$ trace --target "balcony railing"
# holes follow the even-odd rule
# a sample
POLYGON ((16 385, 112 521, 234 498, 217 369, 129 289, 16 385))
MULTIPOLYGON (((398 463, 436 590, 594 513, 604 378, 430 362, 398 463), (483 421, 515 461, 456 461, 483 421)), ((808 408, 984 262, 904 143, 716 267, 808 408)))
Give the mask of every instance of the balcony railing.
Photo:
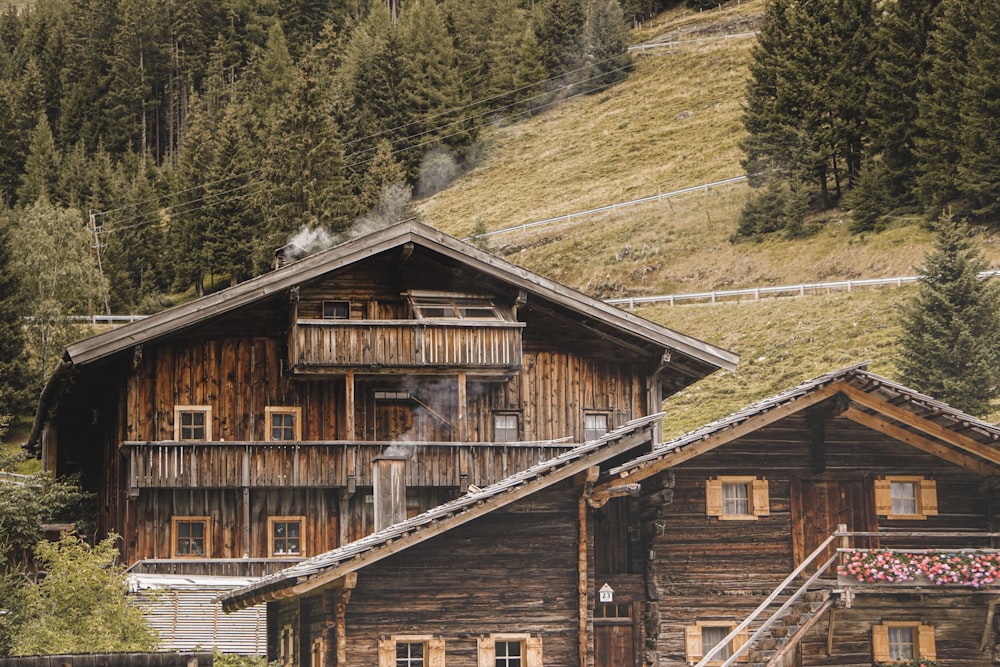
POLYGON ((557 455, 576 444, 567 440, 506 443, 332 441, 283 443, 271 442, 124 442, 121 450, 128 463, 129 484, 132 489, 156 488, 320 487, 372 486, 373 460, 392 446, 394 452, 408 455, 405 479, 407 486, 484 486, 557 455))
POLYGON ((522 335, 523 323, 498 321, 334 320, 298 320, 292 328, 289 344, 290 365, 293 373, 300 375, 328 373, 353 368, 386 371, 419 368, 435 368, 508 374, 518 371, 522 362, 522 335))

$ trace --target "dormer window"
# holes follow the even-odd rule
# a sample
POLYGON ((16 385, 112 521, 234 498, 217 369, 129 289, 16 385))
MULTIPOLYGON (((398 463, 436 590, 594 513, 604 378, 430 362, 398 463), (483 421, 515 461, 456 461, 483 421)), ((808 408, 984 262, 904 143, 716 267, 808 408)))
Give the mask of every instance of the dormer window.
POLYGON ((415 318, 419 320, 430 319, 469 320, 501 321, 505 319, 490 297, 460 294, 421 292, 413 292, 406 294, 413 311, 415 318))

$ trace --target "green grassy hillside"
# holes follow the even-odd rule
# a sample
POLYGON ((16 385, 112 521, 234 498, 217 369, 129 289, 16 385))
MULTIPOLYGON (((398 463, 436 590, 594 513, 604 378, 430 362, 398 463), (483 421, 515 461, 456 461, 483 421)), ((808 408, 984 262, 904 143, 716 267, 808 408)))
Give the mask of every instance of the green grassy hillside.
MULTIPOLYGON (((628 80, 602 93, 567 100, 554 109, 517 123, 493 128, 486 134, 486 159, 452 187, 419 205, 426 222, 464 238, 477 229, 495 230, 740 175, 741 104, 753 39, 696 39, 753 30, 759 23, 765 0, 751 0, 700 13, 683 10, 670 11, 633 34, 637 42, 685 40, 684 44, 635 58, 636 68, 628 80)), ((881 234, 850 235, 844 214, 836 210, 812 220, 817 231, 810 238, 734 244, 730 240, 750 188, 740 184, 593 217, 489 237, 489 248, 507 259, 600 298, 689 292, 913 274, 930 245, 931 235, 919 225, 902 219, 881 234)), ((816 375, 857 361, 871 360, 871 370, 893 377, 892 348, 898 335, 896 308, 910 289, 885 290, 724 304, 646 307, 638 311, 642 316, 742 354, 741 367, 734 373, 719 373, 668 402, 668 428, 672 433, 689 429, 816 375)), ((981 240, 986 254, 1000 266, 1000 239, 985 235, 981 240)))

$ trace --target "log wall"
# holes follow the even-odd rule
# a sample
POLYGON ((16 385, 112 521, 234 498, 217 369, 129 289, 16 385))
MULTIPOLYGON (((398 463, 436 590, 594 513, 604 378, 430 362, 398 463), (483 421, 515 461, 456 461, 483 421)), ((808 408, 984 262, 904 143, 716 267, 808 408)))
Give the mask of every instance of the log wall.
MULTIPOLYGON (((446 662, 450 667, 478 667, 477 637, 494 633, 527 633, 541 637, 546 667, 567 667, 579 665, 577 540, 575 495, 566 483, 535 495, 529 503, 517 503, 371 565, 360 572, 346 609, 347 665, 378 665, 378 639, 396 634, 429 635, 445 640, 446 662)), ((317 619, 304 613, 300 622, 304 628, 318 628, 326 620, 328 644, 334 642, 333 618, 328 617, 340 592, 334 589, 326 593, 326 605, 310 607, 318 613, 325 608, 326 619, 317 619)), ((281 609, 277 618, 292 618, 299 603, 295 599, 276 603, 281 609)))

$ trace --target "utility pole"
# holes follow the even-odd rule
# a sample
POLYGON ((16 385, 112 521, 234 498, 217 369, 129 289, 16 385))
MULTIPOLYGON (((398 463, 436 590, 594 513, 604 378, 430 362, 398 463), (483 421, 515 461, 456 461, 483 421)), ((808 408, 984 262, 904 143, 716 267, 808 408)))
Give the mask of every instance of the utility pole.
POLYGON ((98 228, 96 224, 96 213, 91 209, 89 212, 89 225, 94 238, 92 248, 95 253, 100 276, 100 288, 104 304, 105 314, 111 316, 108 291, 105 284, 105 278, 103 271, 101 256, 101 252, 104 247, 100 240, 98 228))

